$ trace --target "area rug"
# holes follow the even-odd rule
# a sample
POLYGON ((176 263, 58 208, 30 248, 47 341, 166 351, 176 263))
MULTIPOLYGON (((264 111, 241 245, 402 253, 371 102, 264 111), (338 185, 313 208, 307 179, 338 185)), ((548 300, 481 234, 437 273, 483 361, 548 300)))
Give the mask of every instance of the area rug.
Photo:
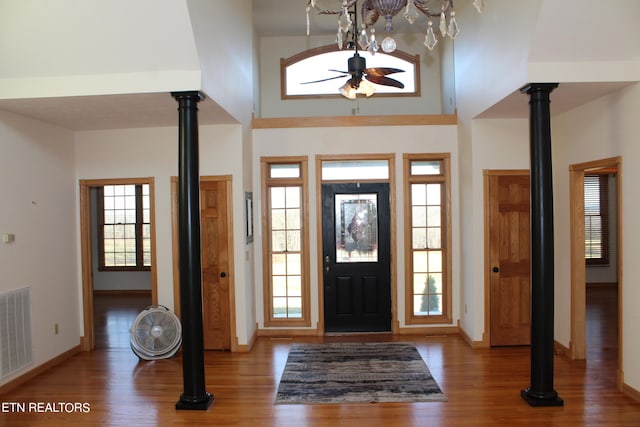
POLYGON ((409 343, 331 343, 327 344, 292 344, 279 385, 275 404, 314 404, 388 402, 422 402, 447 400, 415 347, 409 343))

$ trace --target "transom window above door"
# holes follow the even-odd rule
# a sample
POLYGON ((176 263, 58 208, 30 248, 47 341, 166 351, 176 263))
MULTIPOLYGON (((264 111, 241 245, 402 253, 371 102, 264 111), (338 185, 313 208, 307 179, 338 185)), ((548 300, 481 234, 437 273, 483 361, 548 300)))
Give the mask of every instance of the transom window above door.
MULTIPOLYGON (((281 99, 336 97, 340 96, 339 88, 345 84, 350 77, 347 71, 349 58, 354 56, 354 50, 339 50, 336 45, 329 45, 308 50, 287 58, 281 58, 281 99)), ((413 55, 397 50, 390 54, 379 52, 373 55, 366 51, 361 51, 357 53, 365 59, 367 68, 396 68, 403 71, 389 76, 402 83, 405 88, 375 84, 375 96, 420 96, 420 78, 419 55, 413 55)))

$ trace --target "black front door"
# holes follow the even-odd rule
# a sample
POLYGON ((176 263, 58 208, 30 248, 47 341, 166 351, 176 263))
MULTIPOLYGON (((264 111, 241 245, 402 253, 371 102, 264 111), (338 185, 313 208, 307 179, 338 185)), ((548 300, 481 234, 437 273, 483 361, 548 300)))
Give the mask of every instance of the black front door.
POLYGON ((390 238, 390 214, 389 185, 386 183, 322 184, 323 245, 324 311, 325 332, 371 332, 391 330, 390 238))

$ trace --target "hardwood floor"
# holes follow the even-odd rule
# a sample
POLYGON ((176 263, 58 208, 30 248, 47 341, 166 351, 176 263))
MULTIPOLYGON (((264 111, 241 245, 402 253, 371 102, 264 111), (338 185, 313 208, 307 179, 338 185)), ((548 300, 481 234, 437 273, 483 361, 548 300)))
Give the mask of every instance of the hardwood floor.
POLYGON ((148 306, 152 303, 150 294, 126 293, 128 294, 94 293, 94 300, 95 348, 100 349, 130 348, 130 328, 137 315, 148 306))
MULTIPOLYGON (((206 352, 207 390, 215 395, 215 404, 207 411, 175 411, 175 404, 183 390, 181 357, 142 363, 128 348, 110 348, 77 355, 1 397, 0 426, 90 425, 111 426, 129 425, 148 426, 213 425, 220 426, 365 426, 369 427, 440 426, 640 426, 640 404, 616 391, 615 376, 616 361, 608 357, 595 360, 598 347, 602 356, 611 353, 608 346, 597 346, 595 337, 589 341, 593 362, 573 362, 561 356, 555 359, 555 388, 565 403, 564 407, 532 408, 520 398, 520 390, 529 386, 529 350, 526 346, 473 350, 458 336, 413 336, 368 335, 354 336, 282 339, 259 338, 250 353, 206 352), (278 383, 292 342, 365 341, 409 341, 415 344, 447 398, 448 402, 326 405, 273 405, 278 383), (34 404, 38 402, 56 404, 63 412, 22 412, 9 410, 12 403, 34 404), (81 412, 64 413, 65 407, 57 402, 79 403, 81 412)), ((598 324, 594 316, 605 311, 596 309, 587 311, 593 325, 598 324)))

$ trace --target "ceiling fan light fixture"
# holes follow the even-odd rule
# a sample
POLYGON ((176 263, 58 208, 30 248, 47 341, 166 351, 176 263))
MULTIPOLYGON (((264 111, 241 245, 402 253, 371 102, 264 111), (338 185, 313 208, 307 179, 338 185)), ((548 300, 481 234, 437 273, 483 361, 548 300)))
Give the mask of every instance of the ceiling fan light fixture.
POLYGON ((357 89, 352 86, 351 81, 352 80, 348 80, 344 85, 339 88, 339 90, 340 94, 346 98, 351 99, 356 99, 356 97, 357 89))
POLYGON ((359 87, 359 92, 363 93, 366 97, 369 97, 373 95, 376 91, 376 89, 374 85, 365 80, 362 80, 359 87))

